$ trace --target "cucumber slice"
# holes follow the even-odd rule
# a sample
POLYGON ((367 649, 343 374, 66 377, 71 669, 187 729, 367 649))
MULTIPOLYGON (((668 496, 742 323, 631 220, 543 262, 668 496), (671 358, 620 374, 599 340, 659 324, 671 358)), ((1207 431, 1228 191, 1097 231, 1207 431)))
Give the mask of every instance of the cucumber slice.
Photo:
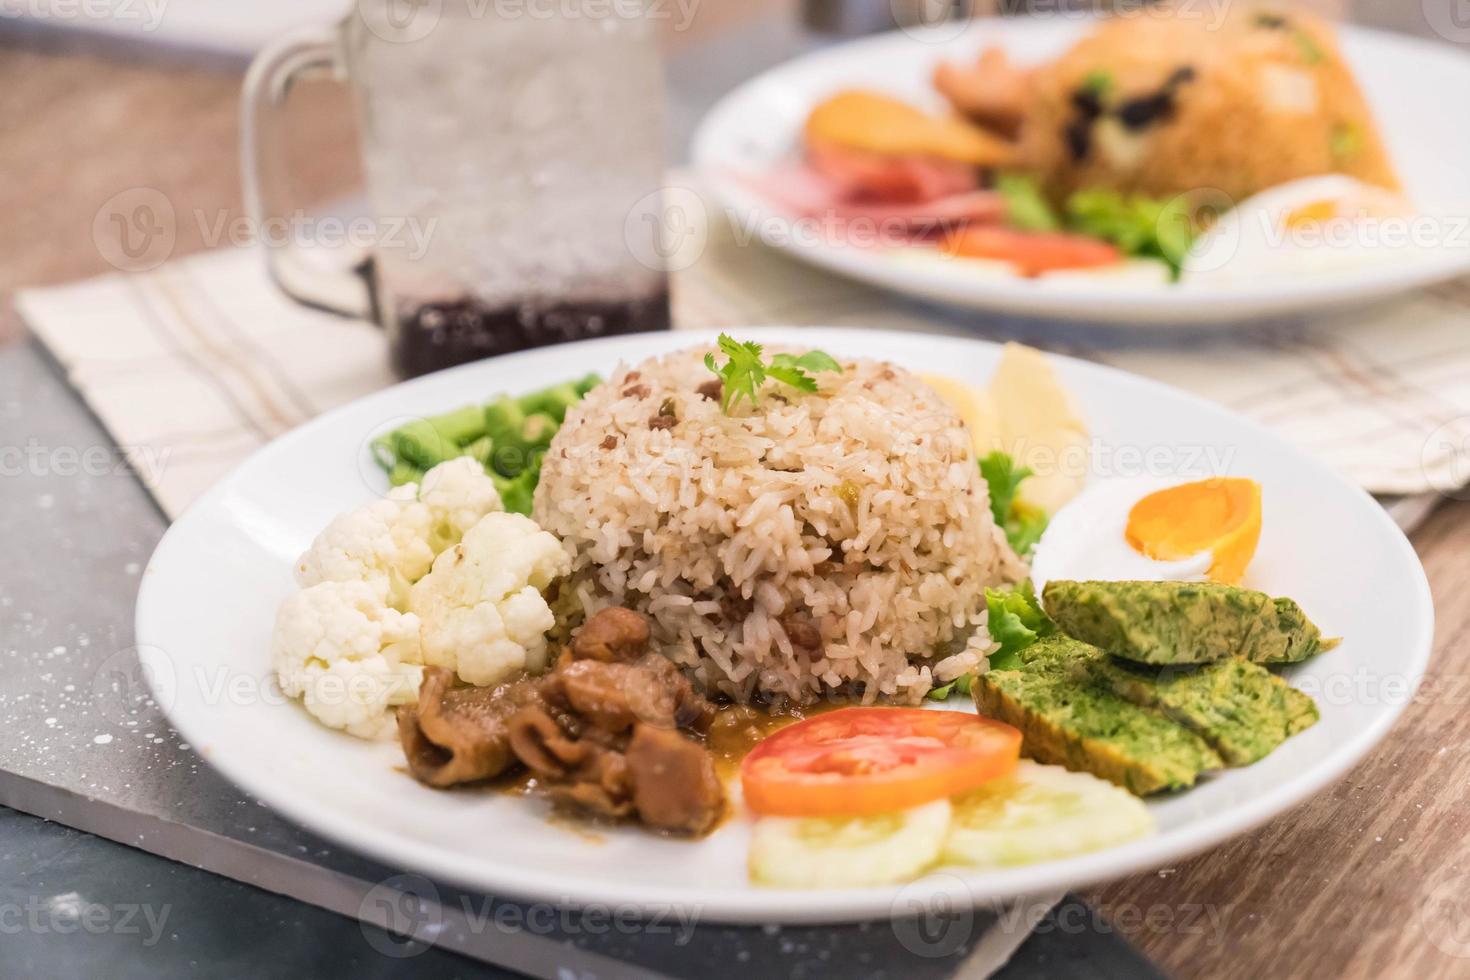
POLYGON ((748 859, 750 877, 756 884, 790 888, 824 888, 869 886, 908 881, 934 864, 940 856, 950 822, 951 803, 943 799, 913 809, 864 817, 820 818, 763 817, 755 823, 748 859))
POLYGON ((1022 760, 1013 776, 987 784, 956 799, 950 833, 944 848, 945 862, 982 867, 1014 866, 1064 858, 1113 846, 1154 832, 1153 817, 1141 801, 1126 791, 1092 775, 1022 760))

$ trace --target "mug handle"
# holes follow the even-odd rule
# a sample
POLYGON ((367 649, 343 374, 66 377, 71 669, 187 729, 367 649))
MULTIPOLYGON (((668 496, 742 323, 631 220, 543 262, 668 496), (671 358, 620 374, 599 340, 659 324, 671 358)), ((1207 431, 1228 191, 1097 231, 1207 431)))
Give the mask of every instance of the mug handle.
MULTIPOLYGON (((340 78, 343 74, 336 26, 301 29, 277 39, 260 52, 252 62, 243 84, 241 104, 241 168, 245 212, 255 228, 263 229, 268 218, 276 213, 267 188, 280 188, 287 171, 279 113, 295 80, 308 75, 328 73, 340 78)), ((272 241, 272 236, 260 235, 271 277, 281 290, 300 303, 348 316, 371 318, 373 302, 368 279, 361 271, 368 256, 349 267, 330 268, 307 260, 287 242, 272 241)))

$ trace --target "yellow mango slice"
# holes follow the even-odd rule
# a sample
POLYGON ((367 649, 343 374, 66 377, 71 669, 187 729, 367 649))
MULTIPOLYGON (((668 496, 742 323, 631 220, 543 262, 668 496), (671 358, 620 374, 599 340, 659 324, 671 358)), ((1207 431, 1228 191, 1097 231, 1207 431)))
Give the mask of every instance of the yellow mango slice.
POLYGON ((982 166, 1002 166, 1011 162, 1015 151, 1010 144, 957 117, 933 115, 893 97, 871 91, 851 90, 838 93, 815 107, 804 125, 807 141, 825 141, 849 148, 893 156, 926 156, 982 166))

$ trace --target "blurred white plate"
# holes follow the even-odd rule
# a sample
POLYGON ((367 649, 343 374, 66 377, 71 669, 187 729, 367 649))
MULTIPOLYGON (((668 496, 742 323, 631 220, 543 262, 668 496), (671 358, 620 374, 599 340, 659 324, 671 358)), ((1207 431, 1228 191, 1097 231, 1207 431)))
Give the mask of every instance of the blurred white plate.
POLYGON ((156 48, 246 60, 274 39, 295 28, 332 22, 355 9, 351 0, 256 0, 244 5, 228 0, 65 0, 18 2, 0 3, 0 26, 11 22, 20 27, 104 35, 141 52, 156 48))
POLYGON ((796 155, 801 127, 811 107, 836 91, 856 87, 880 90, 939 111, 945 105, 929 82, 934 65, 945 58, 969 62, 986 45, 999 44, 1022 63, 1041 62, 1062 52, 1089 27, 1085 19, 1061 16, 1047 19, 982 19, 962 29, 954 25, 887 34, 805 55, 763 73, 730 93, 707 114, 693 139, 693 161, 733 221, 795 257, 834 272, 909 295, 971 308, 1053 319, 1149 327, 1214 324, 1329 310, 1390 296, 1470 272, 1470 131, 1443 93, 1470 90, 1470 56, 1448 45, 1359 28, 1342 27, 1340 36, 1411 198, 1423 214, 1441 219, 1433 234, 1457 244, 1397 256, 1368 268, 1232 285, 1169 284, 1157 276, 1070 276, 1029 280, 923 255, 858 248, 789 232, 790 221, 739 177, 763 173, 796 155))
MULTIPOLYGON (((1327 633, 1346 637, 1340 648, 1289 672, 1319 698, 1321 722, 1254 766, 1211 777, 1191 791, 1150 803, 1160 834, 1102 853, 1042 865, 982 873, 949 867, 905 887, 799 892, 755 888, 745 876, 748 823, 738 815, 703 842, 672 841, 632 828, 589 831, 545 819, 539 802, 490 790, 438 792, 409 777, 397 745, 365 743, 326 729, 274 692, 268 648, 276 607, 293 589, 292 562, 335 514, 371 500, 388 489, 367 451, 369 438, 403 421, 507 392, 518 393, 710 339, 676 332, 557 347, 474 364, 393 387, 323 416, 266 446, 203 497, 170 528, 147 567, 137 607, 137 640, 159 704, 198 754, 244 790, 307 827, 393 866, 486 892, 530 899, 693 911, 708 921, 797 923, 881 918, 939 896, 968 904, 1073 887, 1167 865, 1247 830, 1308 797, 1348 770, 1386 733, 1425 670, 1431 649, 1433 609, 1423 572, 1408 542, 1371 498, 1260 427, 1196 397, 1107 368, 1058 357, 1053 362, 1091 421, 1095 479, 1139 476, 1195 478, 1223 471, 1256 478, 1264 485, 1265 529, 1250 584, 1296 598, 1327 633)), ((735 331, 740 337, 818 347, 837 354, 885 358, 913 368, 981 380, 995 368, 1000 348, 977 341, 872 331, 774 328, 735 331)))

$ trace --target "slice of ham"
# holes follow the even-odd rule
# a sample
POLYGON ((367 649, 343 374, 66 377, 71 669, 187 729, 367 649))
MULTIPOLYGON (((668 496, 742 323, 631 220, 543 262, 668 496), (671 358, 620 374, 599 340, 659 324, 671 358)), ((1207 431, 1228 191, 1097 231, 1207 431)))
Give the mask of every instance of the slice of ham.
POLYGON ((851 200, 868 200, 887 203, 922 203, 978 189, 979 171, 971 164, 924 156, 889 156, 818 141, 808 141, 805 151, 805 161, 810 168, 834 183, 842 197, 851 200))
POLYGON ((733 174, 733 178, 783 212, 798 218, 814 218, 829 222, 838 231, 854 222, 863 222, 870 233, 875 225, 881 238, 891 236, 902 240, 930 241, 962 225, 973 223, 997 223, 1005 220, 1004 200, 993 191, 973 190, 949 194, 922 202, 894 202, 852 197, 848 188, 803 163, 792 161, 759 175, 733 174))
POLYGON ((932 243, 962 227, 975 223, 998 223, 1005 219, 1005 203, 997 193, 979 189, 979 171, 974 165, 931 157, 891 156, 809 140, 803 161, 789 161, 759 175, 734 174, 735 179, 791 217, 820 220, 833 244, 861 247, 883 247, 932 243))
POLYGON ((994 222, 1003 220, 1005 213, 1004 200, 993 191, 977 190, 948 196, 916 204, 882 204, 866 202, 836 203, 829 208, 830 213, 846 219, 864 218, 874 222, 904 224, 912 230, 935 229, 970 222, 994 222))

